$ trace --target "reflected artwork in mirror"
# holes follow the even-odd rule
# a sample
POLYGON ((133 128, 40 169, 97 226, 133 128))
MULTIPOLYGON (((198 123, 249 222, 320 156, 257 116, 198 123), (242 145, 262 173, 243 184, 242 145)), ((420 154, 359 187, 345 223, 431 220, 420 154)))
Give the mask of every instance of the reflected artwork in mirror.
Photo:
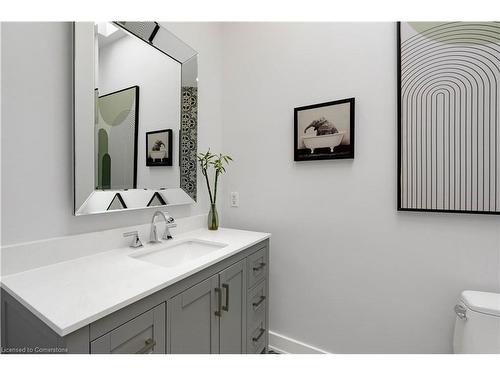
POLYGON ((196 196, 197 106, 197 52, 156 22, 121 22, 75 22, 73 34, 74 40, 74 214, 80 215, 146 208, 154 206, 188 204, 195 202, 196 196))
POLYGON ((126 189, 137 188, 137 146, 139 89, 138 85, 104 95, 98 96, 97 106, 98 110, 96 126, 95 152, 97 189, 126 189))

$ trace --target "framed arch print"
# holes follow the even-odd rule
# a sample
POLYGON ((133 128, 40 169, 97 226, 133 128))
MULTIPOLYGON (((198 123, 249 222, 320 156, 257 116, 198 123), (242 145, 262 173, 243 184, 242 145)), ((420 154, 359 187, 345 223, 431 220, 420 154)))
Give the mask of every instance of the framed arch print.
POLYGON ((397 24, 398 76, 398 211, 427 211, 465 213, 500 214, 500 22, 401 22, 397 24))

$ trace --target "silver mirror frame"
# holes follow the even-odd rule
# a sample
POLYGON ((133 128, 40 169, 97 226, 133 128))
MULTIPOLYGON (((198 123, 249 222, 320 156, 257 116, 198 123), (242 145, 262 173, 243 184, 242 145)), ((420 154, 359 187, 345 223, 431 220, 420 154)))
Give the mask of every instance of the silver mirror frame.
POLYGON ((179 188, 151 189, 95 190, 94 165, 94 122, 95 110, 94 75, 94 22, 73 22, 73 76, 74 80, 73 115, 73 160, 74 212, 74 216, 160 207, 156 205, 152 207, 148 205, 158 194, 167 206, 191 204, 197 201, 197 156, 198 60, 198 53, 180 39, 156 22, 141 22, 113 21, 115 25, 175 60, 181 65, 181 89, 179 145, 179 153, 180 175, 179 188), (126 208, 110 208, 117 197, 126 208))

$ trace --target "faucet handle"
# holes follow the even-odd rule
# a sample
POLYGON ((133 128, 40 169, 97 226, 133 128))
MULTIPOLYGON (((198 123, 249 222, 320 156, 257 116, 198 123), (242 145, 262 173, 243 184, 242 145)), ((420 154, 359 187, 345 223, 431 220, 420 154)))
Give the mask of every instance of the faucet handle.
POLYGON ((174 223, 175 221, 175 219, 166 211, 162 212, 164 213, 167 223, 167 224, 174 223))
POLYGON ((168 240, 173 238, 171 234, 169 229, 177 227, 177 224, 173 222, 173 220, 166 223, 165 230, 165 231, 162 237, 163 240, 168 240))
POLYGON ((123 233, 123 237, 128 237, 133 236, 133 239, 131 244, 130 247, 134 248, 138 248, 143 246, 143 245, 140 240, 139 236, 138 231, 131 231, 129 232, 123 233))

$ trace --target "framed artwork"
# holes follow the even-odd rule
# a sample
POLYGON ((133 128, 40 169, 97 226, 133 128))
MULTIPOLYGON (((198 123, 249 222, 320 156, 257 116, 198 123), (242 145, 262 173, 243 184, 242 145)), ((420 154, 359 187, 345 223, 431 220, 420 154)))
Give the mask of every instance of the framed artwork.
POLYGON ((399 211, 427 211, 461 213, 500 214, 500 22, 401 22, 397 24, 398 72, 398 191, 397 203, 399 211))
POLYGON ((96 90, 96 101, 95 146, 95 156, 97 189, 135 189, 137 185, 137 142, 139 122, 139 86, 132 86, 121 90, 98 96, 98 90, 96 90))
POLYGON ((152 131, 146 133, 146 166, 154 167, 157 166, 172 166, 172 129, 163 129, 165 130, 152 131))
POLYGON ((355 102, 354 98, 349 98, 340 100, 294 108, 294 161, 300 161, 334 159, 354 159, 354 106, 355 102))

